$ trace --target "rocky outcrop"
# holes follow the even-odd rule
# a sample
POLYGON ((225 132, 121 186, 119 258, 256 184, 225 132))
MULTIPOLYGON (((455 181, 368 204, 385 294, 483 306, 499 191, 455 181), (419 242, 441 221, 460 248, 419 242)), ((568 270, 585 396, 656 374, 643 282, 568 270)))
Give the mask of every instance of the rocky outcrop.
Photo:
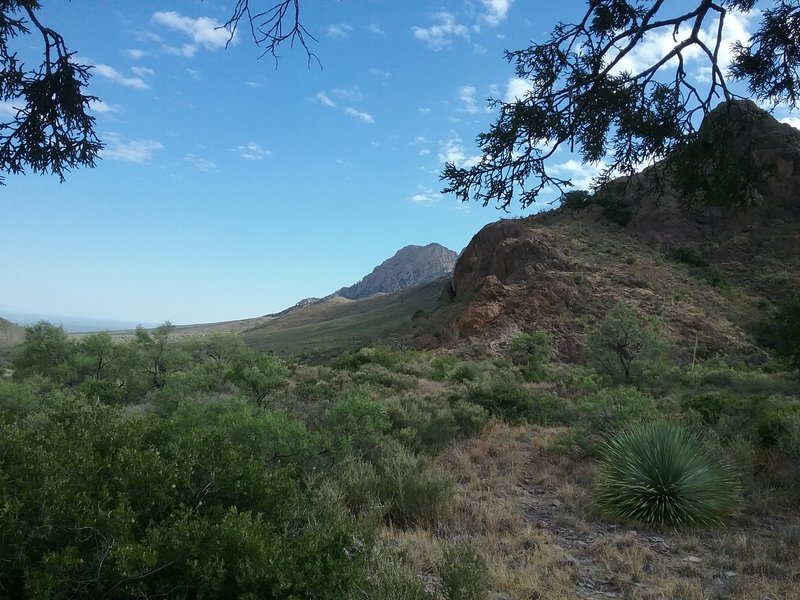
POLYGON ((339 289, 335 295, 354 300, 364 298, 381 293, 391 293, 451 276, 458 254, 436 243, 432 243, 425 246, 410 245, 401 249, 393 256, 382 263, 356 284, 339 289))
POLYGON ((752 103, 744 101, 723 105, 711 112, 701 130, 701 139, 713 134, 714 146, 708 152, 721 157, 733 179, 719 180, 726 190, 735 187, 740 167, 756 173, 746 202, 686 210, 685 196, 681 196, 666 163, 660 163, 622 184, 621 201, 631 210, 631 220, 623 227, 605 217, 602 206, 595 204, 573 215, 555 210, 523 219, 497 221, 483 228, 465 249, 456 264, 451 284, 453 301, 458 311, 452 322, 449 339, 453 342, 476 340, 497 347, 519 332, 540 328, 550 331, 561 358, 579 358, 586 336, 617 302, 626 302, 644 315, 659 314, 664 331, 684 355, 711 356, 718 352, 757 363, 765 357, 747 332, 755 315, 743 306, 754 306, 765 297, 777 303, 797 294, 800 289, 800 131, 778 121, 752 103), (675 258, 677 251, 690 247, 708 258, 706 267, 690 267, 675 258), (658 194, 652 191, 656 179, 662 185, 658 194))

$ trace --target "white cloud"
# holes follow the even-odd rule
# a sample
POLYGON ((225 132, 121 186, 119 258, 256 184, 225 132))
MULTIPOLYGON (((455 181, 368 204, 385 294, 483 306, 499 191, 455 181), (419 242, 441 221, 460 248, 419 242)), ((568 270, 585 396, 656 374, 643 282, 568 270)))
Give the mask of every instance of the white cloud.
POLYGON ((152 76, 156 73, 154 70, 146 67, 138 66, 132 66, 131 70, 136 76, 143 77, 152 76))
POLYGON ((523 100, 525 97, 533 88, 532 84, 528 81, 520 78, 510 78, 507 84, 504 101, 507 103, 512 103, 518 100, 523 100))
POLYGON ((426 156, 431 154, 431 152, 429 149, 425 148, 424 148, 419 151, 419 156, 426 156))
POLYGON ((440 163, 452 163, 461 168, 469 168, 479 163, 481 157, 478 155, 469 156, 466 150, 462 144, 462 140, 455 132, 451 132, 450 137, 445 140, 441 140, 438 156, 440 163))
POLYGON ((424 42, 433 50, 440 50, 452 44, 452 37, 461 37, 465 39, 469 39, 469 32, 467 27, 456 22, 455 18, 450 12, 442 11, 433 16, 439 23, 428 28, 418 27, 412 27, 413 34, 415 38, 424 42))
POLYGON ((155 152, 162 149, 164 145, 157 141, 148 139, 142 140, 134 140, 130 139, 126 141, 121 140, 117 134, 111 133, 106 135, 107 146, 102 150, 101 156, 108 159, 141 164, 149 162, 155 152))
POLYGON ((164 46, 165 50, 185 56, 190 57, 197 51, 198 46, 202 46, 207 49, 213 50, 225 47, 230 39, 230 32, 222 27, 222 25, 212 18, 206 17, 191 18, 174 11, 154 12, 152 22, 188 35, 192 40, 194 44, 185 44, 178 48, 164 46))
POLYGON ((118 105, 106 103, 100 100, 92 100, 89 104, 89 108, 95 112, 103 114, 117 112, 120 108, 118 105))
POLYGON ((348 89, 336 88, 329 91, 331 95, 339 100, 354 102, 359 102, 364 99, 364 95, 358 86, 355 85, 348 89))
POLYGON ((418 109, 418 111, 422 114, 428 114, 432 111, 431 110, 429 107, 426 106, 420 106, 418 109))
POLYGON ((324 105, 335 108, 337 105, 325 92, 321 91, 315 95, 315 100, 324 105))
POLYGON ((476 96, 477 91, 475 87, 467 85, 460 87, 458 91, 459 99, 462 103, 462 107, 458 111, 474 114, 482 112, 488 112, 488 107, 481 107, 478 102, 476 96))
POLYGON ((271 151, 263 149, 255 142, 251 141, 244 145, 239 145, 233 150, 238 153, 241 158, 248 160, 261 160, 272 155, 271 151))
POLYGON ((13 117, 17 115, 17 110, 12 102, 2 101, 0 104, 0 115, 5 116, 9 116, 13 117))
POLYGON ((505 20, 513 2, 513 0, 481 0, 481 4, 485 7, 486 12, 480 16, 485 22, 492 26, 496 26, 505 20))
POLYGON ((796 129, 800 130, 800 118, 796 117, 790 117, 788 116, 780 119, 780 121, 789 125, 796 129))
MULTIPOLYGON (((612 72, 616 74, 627 71, 635 75, 656 63, 679 43, 687 39, 691 33, 692 22, 684 24, 675 36, 672 27, 667 27, 660 31, 647 35, 625 56, 621 59, 612 72)), ((755 10, 747 15, 728 10, 725 19, 720 47, 718 63, 724 74, 729 67, 732 56, 731 47, 737 41, 747 42, 751 34, 751 20, 758 16, 755 10)), ((705 65, 705 56, 697 46, 692 46, 683 51, 684 63, 701 62, 693 76, 702 81, 710 80, 710 67, 705 65)), ((716 43, 718 20, 714 19, 707 28, 701 31, 699 37, 709 48, 713 48, 716 43)), ((675 69, 678 60, 674 58, 663 66, 662 69, 675 69)))
POLYGON ((217 164, 207 159, 198 156, 192 153, 185 154, 184 160, 192 165, 199 170, 205 172, 218 172, 217 164))
POLYGON ((366 112, 359 111, 353 108, 349 107, 344 109, 345 114, 352 117, 356 118, 361 121, 365 123, 374 123, 374 117, 370 114, 366 112))
POLYGON ((440 201, 442 197, 440 193, 436 192, 430 187, 419 186, 419 191, 408 199, 415 204, 431 205, 440 201))
POLYGON ((592 187, 594 179, 601 173, 604 167, 603 163, 597 164, 584 164, 574 159, 570 159, 563 163, 552 165, 549 168, 551 173, 559 177, 571 180, 576 189, 588 189, 592 187))
POLYGON ((147 54, 143 50, 137 49, 126 49, 123 53, 131 59, 138 60, 142 58, 147 54))
POLYGON ((352 31, 353 31, 353 27, 351 25, 344 23, 337 24, 330 24, 326 29, 326 35, 331 38, 340 39, 347 38, 352 31))
POLYGON ((381 35, 385 35, 385 32, 376 24, 370 24, 368 27, 368 31, 375 34, 381 35))
POLYGON ((126 87, 137 89, 147 89, 148 87, 147 83, 139 77, 127 77, 112 67, 104 64, 95 64, 93 67, 93 74, 103 77, 126 87))

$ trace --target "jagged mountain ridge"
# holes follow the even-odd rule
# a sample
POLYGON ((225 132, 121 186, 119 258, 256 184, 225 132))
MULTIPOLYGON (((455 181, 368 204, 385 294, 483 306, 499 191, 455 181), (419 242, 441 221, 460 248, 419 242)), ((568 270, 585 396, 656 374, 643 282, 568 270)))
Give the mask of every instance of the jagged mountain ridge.
POLYGON ((452 275, 459 254, 437 243, 432 243, 425 246, 410 245, 400 249, 393 256, 374 268, 372 272, 353 285, 342 288, 333 294, 353 301, 381 293, 391 293, 431 282, 452 275))

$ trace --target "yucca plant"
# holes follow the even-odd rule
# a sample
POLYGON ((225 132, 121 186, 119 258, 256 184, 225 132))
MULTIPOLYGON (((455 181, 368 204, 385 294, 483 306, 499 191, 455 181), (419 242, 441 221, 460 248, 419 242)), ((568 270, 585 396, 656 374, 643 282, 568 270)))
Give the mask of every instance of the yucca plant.
POLYGON ((611 518, 627 521, 637 521, 650 525, 673 528, 693 526, 706 526, 720 524, 736 511, 739 488, 738 479, 733 469, 695 434, 680 426, 656 421, 635 425, 611 436, 601 445, 601 463, 596 491, 597 502, 605 514, 611 518))

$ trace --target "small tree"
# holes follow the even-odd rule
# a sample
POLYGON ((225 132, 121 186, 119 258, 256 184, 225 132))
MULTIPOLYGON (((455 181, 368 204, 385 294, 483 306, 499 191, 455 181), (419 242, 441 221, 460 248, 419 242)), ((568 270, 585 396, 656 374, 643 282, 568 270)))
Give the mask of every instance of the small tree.
POLYGON ((668 346, 660 331, 659 321, 643 322, 629 305, 621 302, 614 308, 600 324, 597 330, 590 334, 587 339, 587 352, 590 366, 616 384, 629 384, 639 382, 644 376, 655 371, 664 360, 668 346))
POLYGON ((264 405, 265 399, 287 382, 290 372, 285 363, 279 358, 271 354, 249 351, 239 353, 234 360, 229 372, 229 377, 231 381, 245 391, 251 399, 259 406, 264 405))
POLYGON ((511 340, 508 349, 509 356, 514 364, 522 367, 523 374, 526 379, 533 380, 540 379, 545 373, 545 367, 550 361, 552 350, 552 341, 547 331, 538 329, 532 332, 520 334, 511 340))
POLYGON ((48 377, 58 384, 72 383, 75 375, 74 354, 75 345, 61 326, 56 326, 46 321, 40 321, 34 325, 26 327, 24 341, 14 351, 12 361, 15 379, 23 379, 31 375, 37 374, 48 377))

